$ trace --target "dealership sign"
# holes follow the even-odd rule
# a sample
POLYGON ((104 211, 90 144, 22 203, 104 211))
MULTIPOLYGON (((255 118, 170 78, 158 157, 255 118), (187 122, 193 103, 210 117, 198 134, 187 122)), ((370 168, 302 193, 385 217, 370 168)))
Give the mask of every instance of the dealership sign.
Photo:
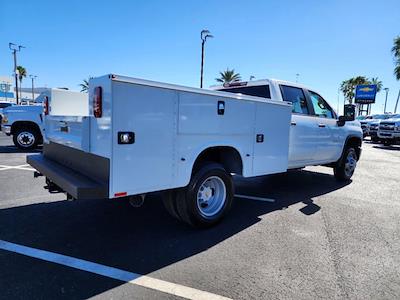
POLYGON ((364 104, 368 104, 375 103, 375 99, 377 90, 377 86, 375 85, 358 85, 356 86, 355 97, 355 103, 364 104))

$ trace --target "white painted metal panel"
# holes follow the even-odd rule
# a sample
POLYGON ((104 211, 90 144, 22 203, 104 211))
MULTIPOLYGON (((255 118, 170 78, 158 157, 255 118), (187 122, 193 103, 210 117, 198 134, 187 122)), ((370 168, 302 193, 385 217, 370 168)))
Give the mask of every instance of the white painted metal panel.
POLYGON ((257 103, 255 129, 255 133, 253 141, 254 145, 253 176, 255 176, 284 172, 287 170, 289 141, 289 127, 291 115, 291 107, 287 106, 287 107, 257 103), (257 142, 256 137, 258 135, 263 135, 263 142, 257 142))
POLYGON ((166 189, 173 185, 174 171, 174 144, 176 140, 176 114, 178 99, 178 93, 172 90, 119 82, 113 82, 112 91, 112 116, 113 120, 112 133, 112 151, 110 197, 114 197, 115 193, 126 192, 130 194, 135 194, 166 189), (136 141, 132 144, 118 144, 117 137, 119 131, 134 132, 136 141))
POLYGON ((89 151, 89 144, 88 146, 90 130, 89 129, 89 121, 88 117, 68 116, 47 116, 46 119, 45 124, 46 140, 49 141, 61 144, 81 150, 85 151, 89 151))
POLYGON ((71 116, 88 116, 89 112, 88 99, 88 94, 79 92, 60 89, 51 89, 50 94, 50 115, 71 116))
POLYGON ((178 134, 223 135, 246 135, 253 134, 254 130, 254 122, 255 102, 215 96, 209 95, 203 95, 187 92, 180 92, 179 103, 179 119, 178 134), (218 101, 224 106, 223 114, 218 115, 218 101))

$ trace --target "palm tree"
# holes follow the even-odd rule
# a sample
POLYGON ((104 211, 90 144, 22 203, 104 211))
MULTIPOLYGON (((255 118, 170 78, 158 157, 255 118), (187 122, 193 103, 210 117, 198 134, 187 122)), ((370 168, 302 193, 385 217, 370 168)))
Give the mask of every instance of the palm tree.
POLYGON ((237 82, 241 80, 241 77, 239 73, 235 73, 234 69, 231 70, 230 71, 228 67, 225 71, 218 73, 220 74, 220 78, 218 78, 214 79, 218 82, 225 84, 228 83, 237 82))
POLYGON ((376 92, 379 93, 382 89, 383 85, 382 81, 379 80, 378 77, 373 78, 375 77, 372 78, 369 80, 371 85, 372 84, 373 84, 377 86, 376 92))
POLYGON ((349 104, 352 104, 354 96, 354 91, 356 86, 362 84, 368 84, 371 82, 364 76, 359 76, 348 79, 342 82, 340 88, 349 104))
MULTIPOLYGON (((395 60, 395 63, 394 74, 397 80, 400 80, 400 36, 397 36, 394 40, 394 44, 391 50, 395 60)), ((399 91, 396 102, 394 111, 396 114, 397 110, 397 107, 399 102, 400 96, 400 89, 399 91)))
POLYGON ((81 92, 86 92, 86 94, 89 90, 89 82, 90 76, 89 79, 86 80, 85 78, 83 81, 84 82, 78 85, 81 87, 81 92))
POLYGON ((18 77, 20 84, 20 97, 22 100, 22 83, 23 77, 24 79, 27 75, 27 72, 25 68, 21 66, 17 66, 16 68, 18 72, 18 77))
POLYGON ((394 44, 391 50, 395 60, 395 64, 394 75, 395 75, 397 80, 400 80, 400 36, 397 36, 394 40, 394 44))

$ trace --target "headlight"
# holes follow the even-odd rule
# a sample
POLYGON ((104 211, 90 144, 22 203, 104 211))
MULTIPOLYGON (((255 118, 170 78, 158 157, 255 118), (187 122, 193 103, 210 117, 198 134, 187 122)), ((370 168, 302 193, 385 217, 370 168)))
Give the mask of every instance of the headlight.
POLYGON ((2 123, 4 124, 8 123, 8 120, 7 115, 3 115, 2 118, 2 123))

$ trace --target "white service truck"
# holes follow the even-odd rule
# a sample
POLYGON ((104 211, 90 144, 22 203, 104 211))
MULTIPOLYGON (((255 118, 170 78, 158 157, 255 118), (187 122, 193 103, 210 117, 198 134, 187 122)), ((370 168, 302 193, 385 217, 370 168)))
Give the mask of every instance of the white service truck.
MULTIPOLYGON (((229 211, 234 195, 233 174, 250 177, 285 172, 289 169, 321 164, 333 167, 336 178, 348 181, 353 173, 361 153, 362 131, 359 123, 339 118, 326 101, 315 92, 297 84, 274 80, 243 82, 210 90, 186 87, 114 75, 107 75, 90 80, 89 90, 90 110, 87 116, 62 116, 46 115, 45 120, 45 142, 42 155, 27 156, 27 162, 38 171, 35 176, 45 175, 49 190, 63 191, 74 199, 125 197, 130 200, 141 199, 148 193, 162 191, 165 206, 171 215, 193 226, 206 227, 215 224, 229 211)), ((49 100, 49 109, 56 109, 53 102, 49 100)))
POLYGON ((1 124, 1 130, 7 135, 13 135, 13 142, 16 147, 22 150, 27 150, 34 149, 39 145, 43 143, 44 129, 43 111, 46 107, 47 103, 51 98, 54 104, 55 110, 49 113, 54 114, 58 114, 62 110, 64 115, 67 113, 74 115, 88 115, 88 96, 84 93, 62 89, 50 88, 49 89, 40 94, 35 100, 34 104, 30 105, 14 105, 3 109, 1 124))

